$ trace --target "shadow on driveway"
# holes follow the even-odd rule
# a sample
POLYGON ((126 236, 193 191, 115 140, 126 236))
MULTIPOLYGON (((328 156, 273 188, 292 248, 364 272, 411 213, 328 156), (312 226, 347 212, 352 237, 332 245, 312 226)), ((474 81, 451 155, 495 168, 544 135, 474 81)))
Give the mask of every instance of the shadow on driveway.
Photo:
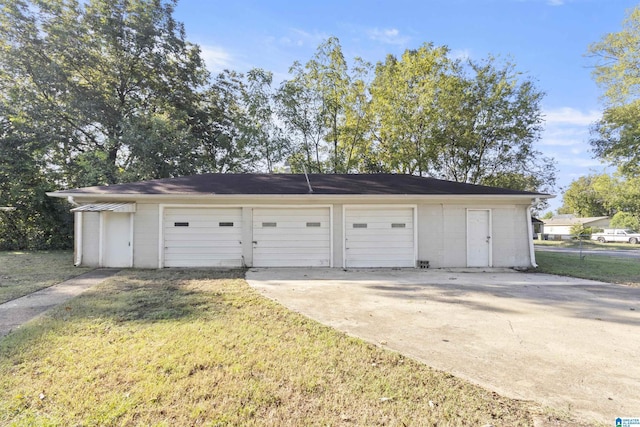
POLYGON ((580 279, 512 271, 470 272, 430 270, 251 269, 247 275, 248 282, 263 294, 296 311, 353 335, 403 353, 427 364, 513 398, 532 400, 558 410, 572 412, 582 420, 611 423, 619 416, 635 416, 640 414, 640 365, 636 362, 640 351, 640 289, 580 279))

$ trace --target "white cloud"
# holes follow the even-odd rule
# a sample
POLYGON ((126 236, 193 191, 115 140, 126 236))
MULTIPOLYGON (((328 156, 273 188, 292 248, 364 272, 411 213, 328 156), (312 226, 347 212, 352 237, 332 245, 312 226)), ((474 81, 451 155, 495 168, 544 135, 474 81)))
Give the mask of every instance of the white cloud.
POLYGON ((451 51, 450 52, 448 56, 452 59, 455 60, 466 60, 470 58, 471 56, 471 51, 468 49, 455 49, 451 51))
POLYGON ((588 126, 600 119, 601 115, 601 112, 592 110, 592 111, 585 112, 569 107, 563 107, 556 109, 548 110, 544 111, 545 120, 547 124, 559 124, 583 126, 588 126))
MULTIPOLYGON (((561 171, 565 169, 580 170, 579 172, 573 172, 580 176, 584 176, 590 174, 590 169, 596 167, 603 166, 603 164, 600 160, 596 159, 588 158, 566 157, 555 158, 559 166, 564 166, 561 171)), ((588 153, 583 153, 583 155, 588 155, 588 153)))
POLYGON ((288 35, 280 37, 278 40, 278 44, 289 47, 300 47, 309 45, 313 47, 317 46, 330 37, 328 34, 316 31, 310 32, 295 28, 291 28, 288 35))
POLYGON ((213 73, 220 72, 227 68, 232 68, 232 55, 223 48, 218 46, 200 44, 201 54, 208 70, 213 73))
MULTIPOLYGON (((601 118, 601 112, 592 110, 582 110, 572 107, 560 107, 562 108, 547 109, 543 110, 545 121, 545 128, 541 135, 541 139, 537 142, 539 149, 544 155, 555 159, 558 170, 557 177, 558 190, 565 188, 578 177, 589 174, 593 168, 602 167, 601 161, 594 159, 589 142, 590 136, 590 126, 601 118)), ((562 203, 562 197, 559 197, 550 203, 550 209, 557 209, 562 203)))
POLYGON ((399 45, 405 45, 410 41, 410 37, 401 35, 399 30, 395 28, 381 29, 377 28, 373 28, 366 31, 367 34, 370 39, 381 42, 386 44, 399 45))
POLYGON ((540 145, 544 146, 563 147, 567 147, 579 145, 585 143, 579 139, 569 139, 555 138, 551 138, 544 136, 539 143, 540 145))

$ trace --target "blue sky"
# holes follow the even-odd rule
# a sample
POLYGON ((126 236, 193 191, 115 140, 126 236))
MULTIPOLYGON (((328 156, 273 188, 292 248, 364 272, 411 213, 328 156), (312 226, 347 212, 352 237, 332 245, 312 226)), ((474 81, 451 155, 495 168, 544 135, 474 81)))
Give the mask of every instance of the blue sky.
MULTIPOLYGON (((585 56, 588 46, 608 33, 619 31, 627 11, 638 5, 638 1, 620 0, 430 0, 416 1, 402 0, 386 1, 224 0, 179 0, 174 16, 185 25, 188 40, 199 44, 208 67, 214 73, 226 68, 244 72, 255 67, 271 71, 277 81, 286 80, 288 69, 296 59, 303 63, 310 59, 320 43, 330 36, 338 37, 348 62, 358 56, 372 63, 383 60, 387 54, 399 55, 406 49, 416 48, 426 42, 448 46, 455 56, 479 59, 492 55, 512 61, 518 70, 527 74, 546 95, 543 101, 543 109, 546 119, 545 130, 536 148, 557 161, 559 187, 565 187, 574 179, 582 175, 605 172, 605 166, 592 156, 588 142, 590 125, 600 117, 602 106, 599 99, 600 92, 591 78, 591 67, 595 61, 585 56)), ((561 205, 561 188, 552 202, 551 208, 555 209, 561 205)))

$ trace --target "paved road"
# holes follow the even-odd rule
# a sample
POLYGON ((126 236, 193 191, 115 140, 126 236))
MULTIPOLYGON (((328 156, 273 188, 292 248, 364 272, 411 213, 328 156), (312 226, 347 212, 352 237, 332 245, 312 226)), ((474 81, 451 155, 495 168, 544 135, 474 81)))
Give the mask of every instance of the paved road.
POLYGON ((410 356, 440 370, 446 371, 509 397, 534 401, 561 411, 571 412, 580 420, 601 422, 611 426, 617 416, 640 417, 640 339, 640 289, 593 281, 542 274, 512 272, 465 272, 433 269, 422 270, 252 269, 247 274, 248 282, 263 294, 294 310, 345 332, 410 356))
POLYGON ((46 311, 56 306, 65 302, 117 273, 120 270, 107 268, 94 270, 60 283, 5 303, 0 304, 0 338, 32 319, 40 315, 46 311))
MULTIPOLYGON (((604 249, 582 249, 582 255, 588 255, 605 256, 621 258, 631 258, 640 259, 640 249, 618 250, 610 249, 612 250, 604 249)), ((541 246, 535 246, 535 251, 546 252, 556 252, 567 253, 580 254, 580 249, 576 248, 553 247, 541 246)))

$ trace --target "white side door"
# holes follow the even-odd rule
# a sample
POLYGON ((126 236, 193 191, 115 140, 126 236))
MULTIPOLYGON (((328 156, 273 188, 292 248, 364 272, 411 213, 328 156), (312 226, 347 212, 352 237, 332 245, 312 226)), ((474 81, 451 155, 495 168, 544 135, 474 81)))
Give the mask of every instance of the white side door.
POLYGON ((487 209, 467 209, 467 267, 490 267, 492 263, 492 248, 491 211, 487 209))
POLYGON ((117 213, 105 211, 101 213, 103 222, 102 263, 102 267, 132 267, 132 243, 131 222, 132 214, 128 213, 117 213))

